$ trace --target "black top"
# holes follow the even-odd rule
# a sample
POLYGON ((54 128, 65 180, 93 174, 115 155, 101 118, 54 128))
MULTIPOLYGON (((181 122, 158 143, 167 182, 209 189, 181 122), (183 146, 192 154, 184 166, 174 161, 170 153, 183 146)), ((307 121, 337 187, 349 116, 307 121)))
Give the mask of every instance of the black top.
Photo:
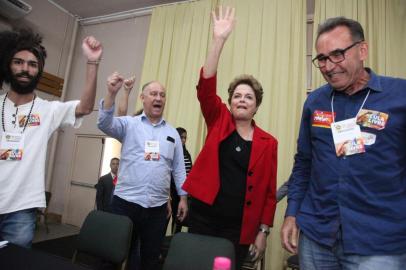
MULTIPOLYGON (((191 156, 187 149, 186 148, 184 144, 183 146, 184 162, 185 166, 186 176, 188 175, 192 167, 192 161, 191 156)), ((180 199, 176 198, 178 196, 175 183, 174 180, 173 175, 171 175, 171 186, 170 184, 171 197, 173 200, 175 197, 177 202, 180 199)), ((172 210, 174 210, 173 208, 172 210)))
POLYGON ((184 144, 183 147, 184 161, 185 165, 186 175, 188 175, 192 167, 192 161, 191 156, 187 149, 186 148, 184 144))
POLYGON ((251 150, 252 141, 246 141, 235 131, 221 143, 219 149, 220 189, 212 206, 210 206, 200 201, 196 200, 193 203, 194 209, 210 217, 232 223, 236 225, 241 226, 244 203, 245 198, 247 174, 251 150))
POLYGON ((111 204, 114 191, 113 178, 111 174, 111 172, 107 173, 109 174, 104 175, 100 178, 98 182, 95 186, 96 190, 96 200, 97 210, 106 211, 108 212, 111 211, 111 204))

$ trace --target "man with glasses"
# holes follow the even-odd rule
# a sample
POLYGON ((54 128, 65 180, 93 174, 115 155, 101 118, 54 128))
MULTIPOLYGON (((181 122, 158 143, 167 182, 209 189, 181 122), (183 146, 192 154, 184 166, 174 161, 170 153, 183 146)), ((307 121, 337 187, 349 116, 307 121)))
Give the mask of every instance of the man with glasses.
POLYGON ((363 66, 368 54, 368 48, 361 25, 356 21, 342 17, 328 19, 319 26, 316 42, 317 55, 312 62, 321 72, 327 83, 309 95, 304 105, 297 150, 288 196, 288 204, 285 220, 281 232, 282 244, 289 252, 299 253, 300 269, 401 269, 406 262, 406 169, 406 80, 381 76, 363 66))

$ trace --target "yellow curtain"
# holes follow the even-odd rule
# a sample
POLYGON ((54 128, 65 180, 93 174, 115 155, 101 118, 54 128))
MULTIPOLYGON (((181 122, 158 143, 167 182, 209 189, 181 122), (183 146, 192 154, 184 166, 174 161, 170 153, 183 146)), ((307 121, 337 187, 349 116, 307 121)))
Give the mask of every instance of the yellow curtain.
MULTIPOLYGON (((211 21, 210 13, 216 6, 218 0, 205 0, 165 6, 154 8, 151 19, 140 86, 151 80, 157 80, 166 86, 167 92, 166 106, 164 112, 164 117, 171 125, 184 127, 188 132, 187 147, 193 158, 197 156, 204 142, 206 131, 205 124, 200 112, 200 107, 196 97, 196 90, 199 68, 204 62, 209 42, 211 21)), ((138 109, 142 107, 138 98, 137 105, 138 109)))
MULTIPOLYGON (((406 1, 402 0, 315 0, 314 27, 313 41, 317 34, 317 26, 327 18, 338 16, 343 16, 354 19, 360 22, 364 29, 365 38, 369 45, 369 56, 365 66, 372 68, 378 74, 397 77, 406 77, 406 56, 404 49, 406 42, 406 29, 405 25, 406 19, 406 1)), ((312 70, 312 84, 314 89, 326 83, 318 70, 313 65, 312 70)), ((313 55, 316 55, 315 49, 313 47, 313 55)))
MULTIPOLYGON (((195 159, 203 146, 206 130, 195 91, 200 68, 204 62, 211 39, 211 11, 218 5, 229 5, 236 8, 236 27, 225 46, 219 65, 218 76, 218 93, 226 102, 228 84, 236 76, 243 73, 252 74, 262 83, 264 90, 263 102, 255 118, 258 125, 275 136, 279 142, 278 184, 280 185, 289 177, 296 148, 296 141, 302 106, 306 93, 306 53, 305 49, 306 15, 306 0, 203 0, 194 2, 182 3, 154 8, 152 16, 140 85, 154 79, 161 81, 167 87, 167 101, 164 116, 167 121, 174 126, 183 126, 188 132, 187 147, 195 159)), ((288 256, 281 247, 279 233, 286 206, 286 199, 278 205, 273 231, 268 241, 266 269, 281 269, 283 261, 288 256)))

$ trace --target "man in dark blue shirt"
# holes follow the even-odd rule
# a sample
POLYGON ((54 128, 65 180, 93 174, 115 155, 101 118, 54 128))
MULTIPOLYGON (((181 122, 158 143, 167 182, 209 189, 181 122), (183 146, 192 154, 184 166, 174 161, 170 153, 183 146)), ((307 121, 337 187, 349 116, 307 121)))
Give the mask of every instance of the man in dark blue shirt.
POLYGON ((299 253, 301 269, 401 269, 406 263, 406 168, 406 80, 380 76, 363 66, 368 54, 368 45, 364 39, 363 30, 359 22, 342 17, 329 19, 319 26, 316 42, 317 56, 312 60, 328 83, 310 94, 304 105, 296 155, 288 196, 288 206, 281 234, 283 246, 292 253, 299 253), (297 244, 299 228, 301 233, 297 244))

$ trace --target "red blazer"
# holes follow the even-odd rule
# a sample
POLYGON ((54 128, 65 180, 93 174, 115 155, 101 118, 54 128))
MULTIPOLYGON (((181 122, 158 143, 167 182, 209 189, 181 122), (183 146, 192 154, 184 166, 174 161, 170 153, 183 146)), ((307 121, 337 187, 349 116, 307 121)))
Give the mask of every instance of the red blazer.
MULTIPOLYGON (((227 107, 216 93, 216 76, 207 79, 203 78, 201 74, 197 90, 198 98, 200 103, 202 112, 208 128, 208 132, 204 146, 196 160, 194 165, 183 186, 183 189, 188 192, 191 196, 208 204, 212 205, 218 193, 220 186, 219 163, 219 145, 226 138, 236 129, 234 120, 230 112, 227 107)), ((254 242, 259 229, 260 224, 266 224, 272 227, 276 205, 276 194, 277 154, 277 140, 271 135, 259 128, 254 122, 254 129, 251 154, 248 168, 245 201, 243 212, 243 218, 240 239, 240 244, 250 244, 254 242)))

